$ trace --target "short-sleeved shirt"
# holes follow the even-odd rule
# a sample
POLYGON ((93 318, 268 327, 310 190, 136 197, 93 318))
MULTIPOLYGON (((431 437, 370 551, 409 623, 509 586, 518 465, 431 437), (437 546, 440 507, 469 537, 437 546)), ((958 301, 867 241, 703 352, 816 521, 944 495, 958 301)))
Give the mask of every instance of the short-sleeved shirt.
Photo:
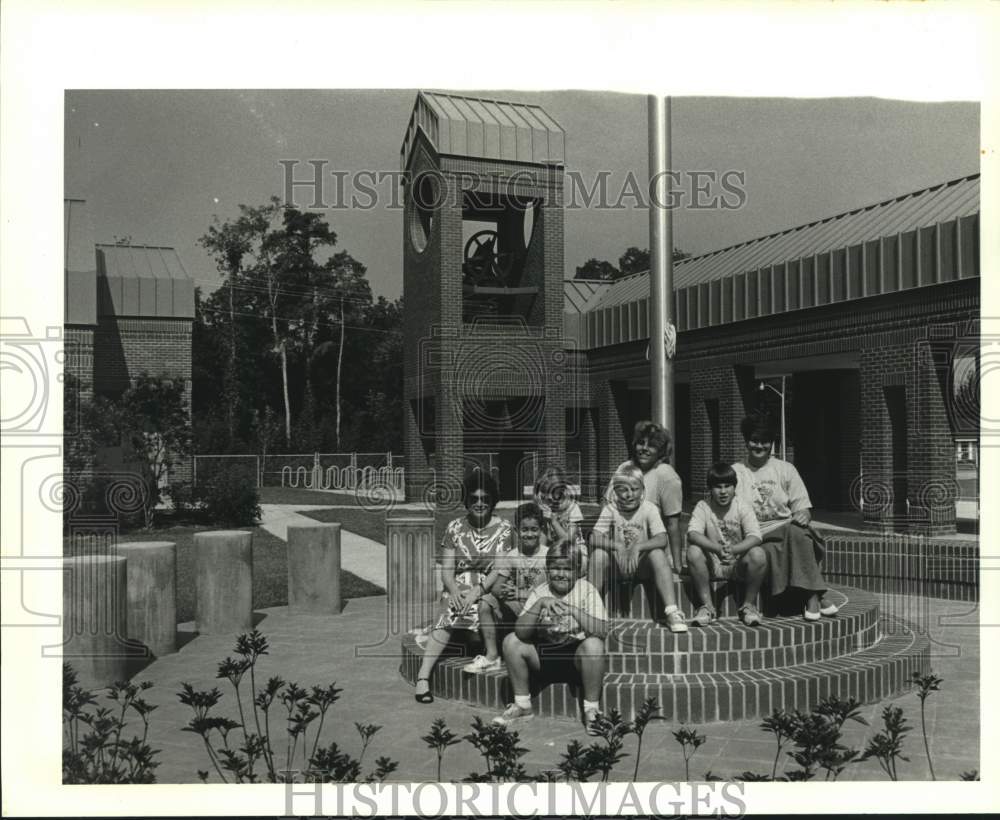
POLYGON ((497 557, 510 552, 512 542, 512 525, 507 521, 495 516, 482 528, 474 528, 464 516, 453 520, 448 524, 442 540, 442 550, 452 549, 455 553, 455 579, 460 584, 475 586, 489 574, 497 557))
POLYGON ((797 470, 792 464, 771 456, 763 466, 755 469, 743 461, 732 464, 737 476, 736 496, 751 506, 760 525, 762 535, 766 535, 789 521, 794 513, 811 508, 811 503, 805 486, 797 470))
POLYGON ((614 504, 605 504, 593 529, 594 533, 610 534, 615 541, 629 547, 634 543, 645 540, 666 531, 659 510, 649 501, 643 500, 632 514, 622 514, 614 504))
MULTIPOLYGON (((596 588, 585 579, 580 578, 565 596, 557 595, 551 591, 547 582, 533 589, 524 605, 524 612, 529 609, 541 598, 552 597, 578 608, 590 616, 602 621, 607 619, 607 613, 603 602, 596 588)), ((551 643, 562 643, 572 640, 584 640, 588 634, 583 630, 578 620, 572 614, 567 614, 554 623, 539 619, 539 631, 543 641, 551 643)))
POLYGON ((702 534, 718 543, 734 546, 751 536, 761 537, 761 530, 751 506, 737 496, 732 501, 720 516, 708 501, 700 500, 693 510, 687 531, 702 534))
MULTIPOLYGON (((681 514, 683 499, 683 491, 681 479, 671 465, 660 462, 643 474, 645 491, 644 500, 651 503, 658 508, 661 517, 665 518, 681 514)), ((609 484, 605 497, 608 501, 612 500, 613 484, 609 484)), ((618 469, 634 464, 633 460, 621 463, 618 469)))
POLYGON ((545 582, 545 566, 548 547, 540 544, 534 554, 528 556, 516 548, 504 555, 502 561, 498 566, 500 574, 509 578, 514 588, 514 600, 525 602, 532 590, 545 582))

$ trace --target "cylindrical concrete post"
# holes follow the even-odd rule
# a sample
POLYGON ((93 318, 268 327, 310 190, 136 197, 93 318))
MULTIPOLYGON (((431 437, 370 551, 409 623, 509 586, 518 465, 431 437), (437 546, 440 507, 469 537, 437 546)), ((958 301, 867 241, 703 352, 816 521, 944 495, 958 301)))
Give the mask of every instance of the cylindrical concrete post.
POLYGON ((339 614, 342 608, 340 575, 341 567, 341 525, 337 523, 310 525, 292 525, 287 528, 288 606, 290 614, 339 614))
POLYGON ((86 689, 100 688, 127 677, 127 660, 136 655, 135 647, 127 643, 126 578, 126 558, 114 555, 88 554, 63 558, 63 659, 79 673, 79 684, 86 689))
POLYGON ((388 625, 389 635, 401 635, 412 628, 427 624, 436 612, 437 598, 434 579, 435 542, 434 535, 435 529, 433 516, 418 517, 394 517, 386 519, 388 625))
POLYGON ((176 545, 172 542, 130 542, 117 545, 118 554, 127 559, 127 617, 129 637, 144 644, 157 658, 176 652, 176 545))
POLYGON ((217 531, 194 534, 196 595, 195 618, 197 632, 203 634, 222 634, 243 632, 252 629, 252 533, 244 531, 217 531))

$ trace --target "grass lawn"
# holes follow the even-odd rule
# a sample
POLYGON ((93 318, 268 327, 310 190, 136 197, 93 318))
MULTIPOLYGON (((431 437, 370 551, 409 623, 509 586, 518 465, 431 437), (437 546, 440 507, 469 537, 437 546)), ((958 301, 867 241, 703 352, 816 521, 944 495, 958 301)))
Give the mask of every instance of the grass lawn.
MULTIPOLYGON (((255 609, 287 605, 287 554, 286 543, 259 527, 242 528, 253 532, 253 604, 255 609)), ((194 620, 195 587, 194 580, 194 533, 221 527, 172 526, 159 528, 146 532, 141 530, 119 535, 119 542, 140 541, 171 541, 177 544, 177 618, 180 623, 194 620)), ((385 590, 342 569, 341 576, 342 600, 385 594, 385 590)), ((68 539, 64 539, 64 549, 69 549, 68 539)))
POLYGON ((310 505, 333 504, 357 504, 357 500, 353 492, 335 492, 297 488, 275 487, 265 486, 260 489, 260 503, 267 504, 297 504, 310 505))

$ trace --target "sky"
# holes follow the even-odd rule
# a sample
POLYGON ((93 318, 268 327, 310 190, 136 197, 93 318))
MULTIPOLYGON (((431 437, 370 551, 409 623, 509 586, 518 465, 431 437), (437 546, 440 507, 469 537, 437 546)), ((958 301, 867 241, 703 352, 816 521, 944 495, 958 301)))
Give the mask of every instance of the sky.
MULTIPOLYGON (((216 216, 223 221, 236 215, 240 203, 256 205, 284 191, 282 160, 299 160, 297 179, 312 176, 307 160, 325 160, 325 170, 398 172, 400 148, 417 90, 373 91, 198 91, 67 91, 65 101, 65 195, 89 200, 98 243, 131 236, 133 243, 176 247, 189 274, 207 291, 220 282, 214 263, 197 243, 216 216)), ((680 171, 743 172, 746 201, 740 209, 675 210, 674 245, 692 254, 704 253, 972 173, 979 168, 979 105, 974 103, 917 103, 870 98, 806 99, 676 97, 672 102, 672 165, 680 171)), ((606 92, 538 92, 488 90, 462 93, 541 105, 565 130, 567 171, 579 172, 588 185, 604 170, 615 200, 630 172, 642 181, 647 173, 646 97, 606 92)), ((402 291, 402 211, 388 207, 390 180, 377 187, 381 198, 374 208, 323 209, 343 248, 366 265, 374 292, 395 299, 402 291)), ((591 257, 615 262, 628 246, 648 247, 648 214, 627 197, 621 210, 585 208, 566 211, 565 276, 591 257)), ((306 190, 296 189, 296 205, 313 204, 306 190)), ((332 176, 323 200, 336 201, 332 176)))

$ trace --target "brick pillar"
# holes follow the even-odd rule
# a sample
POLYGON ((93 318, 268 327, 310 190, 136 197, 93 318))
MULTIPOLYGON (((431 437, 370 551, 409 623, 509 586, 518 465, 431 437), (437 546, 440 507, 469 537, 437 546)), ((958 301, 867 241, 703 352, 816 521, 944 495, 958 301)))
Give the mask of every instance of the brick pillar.
POLYGON ((432 472, 423 443, 422 434, 433 434, 431 418, 423 418, 423 399, 419 397, 404 402, 403 415, 404 426, 403 435, 405 462, 405 493, 406 501, 422 501, 426 489, 431 480, 432 472))
POLYGON ((947 534, 956 532, 956 516, 955 501, 958 495, 953 434, 946 406, 946 392, 952 388, 948 372, 951 360, 944 355, 940 370, 935 364, 934 350, 929 342, 921 340, 911 349, 917 376, 908 386, 908 397, 913 396, 911 429, 914 433, 908 436, 910 470, 908 476, 908 487, 911 499, 921 509, 920 520, 912 522, 911 531, 927 535, 947 534))
POLYGON ((589 501, 597 501, 600 493, 603 488, 599 473, 599 464, 598 439, 595 421, 595 411, 588 407, 583 407, 579 409, 579 434, 577 439, 579 443, 581 471, 581 494, 583 499, 589 501))
POLYGON ((615 468, 628 457, 630 440, 627 432, 623 428, 625 413, 624 403, 627 399, 627 389, 623 383, 606 381, 598 384, 595 389, 597 441, 597 481, 599 491, 603 489, 615 468))
POLYGON ((740 424, 746 413, 745 394, 747 390, 749 368, 730 366, 711 368, 700 368, 695 365, 692 369, 690 393, 691 409, 691 485, 689 492, 691 499, 703 498, 705 476, 713 461, 713 435, 708 412, 708 401, 713 400, 718 402, 719 457, 730 464, 745 455, 745 447, 740 430, 740 424))
POLYGON ((871 344, 861 352, 861 423, 864 517, 867 522, 926 535, 937 535, 955 532, 956 526, 954 501, 956 492, 953 437, 945 403, 945 391, 950 383, 936 371, 931 345, 925 340, 888 344, 873 336, 871 344), (894 397, 906 397, 901 416, 893 414, 894 397), (899 452, 903 435, 905 439, 905 455, 899 452))

